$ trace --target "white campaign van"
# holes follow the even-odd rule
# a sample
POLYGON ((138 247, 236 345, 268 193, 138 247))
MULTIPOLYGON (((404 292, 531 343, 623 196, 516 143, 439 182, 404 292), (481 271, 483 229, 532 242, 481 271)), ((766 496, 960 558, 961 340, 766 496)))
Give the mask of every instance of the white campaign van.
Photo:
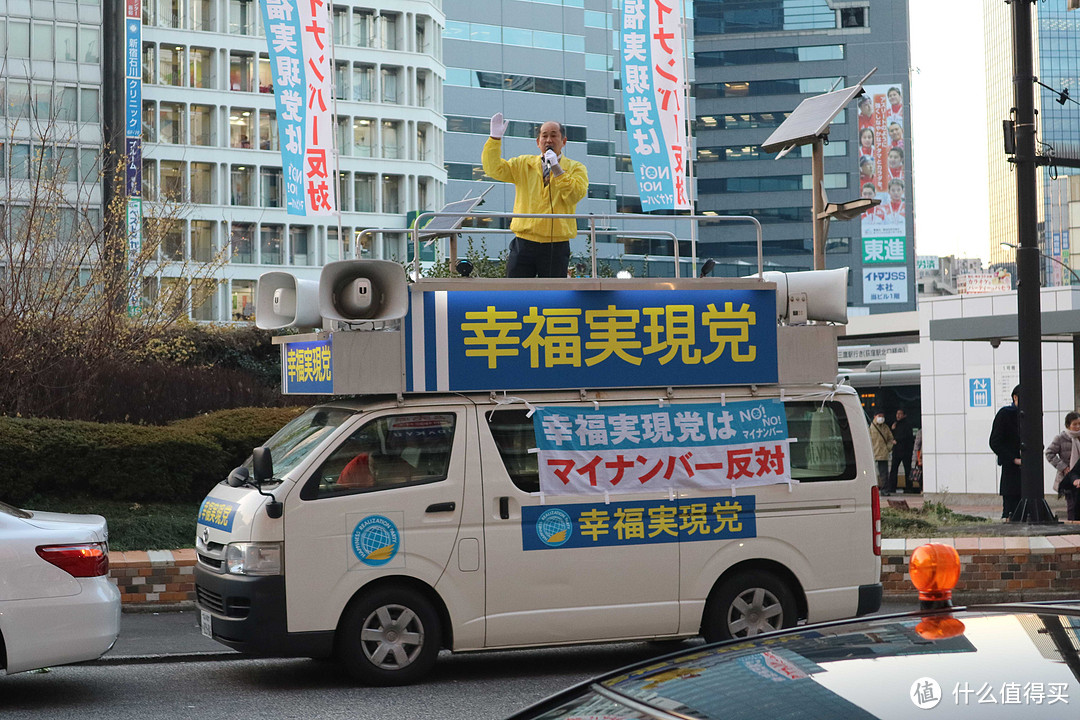
MULTIPOLYGON (((344 396, 310 408, 278 432, 203 501, 198 523, 196 583, 203 633, 235 649, 259 655, 337 657, 364 683, 395 684, 413 681, 431 668, 440 649, 459 651, 698 636, 715 640, 876 611, 880 605, 880 518, 873 459, 859 398, 852 388, 835 385, 836 328, 829 324, 777 325, 787 314, 773 283, 751 280, 418 282, 407 288, 400 267, 375 260, 327 264, 320 282, 322 314, 336 330, 282 337, 284 390, 344 396), (341 310, 358 282, 373 303, 349 317, 341 310)), ((260 322, 315 323, 303 311, 309 289, 280 275, 259 280, 260 322)))

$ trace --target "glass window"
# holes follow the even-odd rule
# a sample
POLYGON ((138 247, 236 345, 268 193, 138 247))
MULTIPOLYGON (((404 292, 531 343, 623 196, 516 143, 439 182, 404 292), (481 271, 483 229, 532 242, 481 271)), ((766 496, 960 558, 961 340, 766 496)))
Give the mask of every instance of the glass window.
POLYGON ((508 27, 504 27, 502 31, 503 42, 508 46, 527 47, 532 47, 532 31, 527 29, 508 27))
POLYGON ((355 46, 362 47, 370 47, 372 38, 372 22, 373 16, 371 12, 366 10, 353 10, 352 17, 352 41, 355 46))
POLYGON ((85 182, 96 183, 101 176, 100 155, 96 150, 90 149, 81 149, 79 155, 79 170, 80 178, 85 182))
POLYGON ((370 102, 374 100, 375 75, 375 67, 371 65, 354 65, 353 70, 353 99, 357 101, 366 102, 370 102))
MULTIPOLYGON (((334 97, 339 100, 344 100, 348 99, 349 78, 349 63, 345 62, 336 62, 334 72, 334 97)), ((267 71, 270 67, 267 63, 267 71)))
POLYGON ((279 129, 276 117, 276 111, 272 110, 261 110, 259 113, 259 149, 279 151, 279 129))
POLYGON ((99 97, 99 91, 94 88, 84 88, 80 90, 80 121, 88 123, 94 123, 98 122, 100 118, 99 97))
POLYGON ((281 168, 272 168, 264 167, 260 169, 260 196, 263 207, 268 207, 275 208, 283 206, 283 172, 281 168))
POLYGON ((30 87, 25 81, 19 80, 14 80, 9 84, 8 105, 8 115, 15 118, 22 118, 29 117, 31 108, 30 93, 30 87))
POLYGON ((81 24, 78 29, 79 51, 79 57, 82 62, 96 64, 100 62, 100 31, 96 28, 91 28, 81 24))
POLYGON ((353 155, 364 157, 372 157, 374 141, 374 120, 366 118, 353 118, 353 155))
POLYGON ((183 28, 183 13, 184 9, 183 0, 158 0, 159 8, 159 25, 172 28, 183 28))
POLYGON ((79 177, 78 172, 78 153, 76 148, 72 147, 63 147, 58 149, 58 157, 57 161, 58 175, 64 182, 77 182, 79 177))
POLYGON ((270 61, 268 57, 260 56, 258 68, 258 88, 260 93, 273 93, 273 81, 270 61))
POLYGON ((252 148, 251 139, 254 134, 254 115, 252 109, 238 108, 232 108, 230 112, 230 146, 236 148, 252 148))
POLYGON ((400 68, 390 68, 384 67, 381 72, 382 80, 382 102, 395 104, 399 102, 399 84, 400 68))
POLYGON ((142 108, 142 119, 143 127, 142 136, 143 142, 152 143, 157 141, 157 117, 155 104, 151 101, 144 101, 142 108))
POLYGON ((253 92, 253 79, 254 57, 248 54, 230 53, 230 90, 244 92, 253 92))
POLYGON ((41 120, 46 120, 52 117, 53 88, 51 84, 33 83, 33 107, 35 116, 41 120))
POLYGON ((335 44, 344 45, 348 42, 347 38, 349 26, 348 19, 349 9, 335 6, 332 10, 332 24, 335 44))
POLYGON ((195 30, 210 31, 215 31, 213 7, 211 0, 189 0, 191 28, 195 30))
POLYGON ((265 265, 283 265, 283 252, 282 248, 284 235, 284 226, 278 225, 265 224, 261 226, 260 237, 260 241, 261 263, 265 265))
POLYGON ((305 226, 291 226, 289 230, 289 264, 294 265, 313 265, 315 260, 311 243, 312 228, 305 226))
MULTIPOLYGON (((184 250, 184 222, 179 220, 160 220, 154 224, 159 229, 161 241, 159 250, 161 258, 165 260, 182 261, 185 255, 184 250)), ((152 237, 151 232, 146 235, 152 237)))
POLYGON ((142 79, 144 84, 152 84, 156 83, 156 76, 157 68, 156 57, 157 53, 155 44, 149 43, 144 43, 142 51, 142 79))
POLYGON ((301 498, 309 499, 384 490, 400 487, 443 481, 448 475, 453 446, 456 417, 455 413, 425 413, 381 417, 368 422, 342 442, 324 462, 304 487, 301 498))
POLYGON ((354 193, 355 211, 360 212, 375 212, 375 191, 376 175, 358 174, 354 175, 354 193))
POLYGON ((232 262, 241 263, 253 263, 253 255, 254 225, 251 223, 239 223, 233 222, 230 238, 230 243, 232 255, 232 262))
POLYGON ((180 161, 170 161, 162 160, 160 166, 160 187, 162 200, 176 202, 182 202, 186 200, 186 172, 185 163, 180 161))
POLYGON ((538 455, 530 451, 536 447, 533 420, 525 415, 529 411, 525 408, 518 409, 497 410, 485 413, 490 431, 508 474, 516 487, 525 492, 539 492, 538 455))
POLYGON ((233 165, 231 169, 231 204, 235 206, 255 206, 254 187, 254 166, 233 165))
POLYGON ((192 319, 199 321, 212 321, 217 320, 218 290, 219 284, 217 280, 204 279, 193 282, 191 287, 192 319))
POLYGON ((56 58, 58 61, 77 62, 77 31, 76 26, 58 24, 56 27, 56 58))
POLYGON ((254 311, 254 302, 255 282, 250 280, 233 280, 231 284, 231 297, 232 319, 239 321, 253 321, 255 316, 254 311))
POLYGON ((402 159, 404 156, 404 150, 402 146, 401 122, 384 120, 382 123, 382 157, 390 159, 402 159))
POLYGON ((191 202, 201 204, 216 204, 213 188, 214 170, 214 163, 194 162, 191 165, 191 202))
POLYGON ((157 14, 156 10, 157 6, 156 0, 144 0, 142 3, 142 17, 144 26, 153 26, 156 22, 157 14))
POLYGON ((209 146, 213 145, 212 133, 213 123, 213 107, 208 105, 198 105, 192 104, 189 109, 191 128, 190 126, 191 144, 202 146, 209 146))
POLYGON ((206 48, 190 48, 189 52, 190 72, 190 86, 197 88, 213 88, 211 71, 212 72, 213 50, 206 48))
POLYGON ((16 144, 11 146, 10 174, 12 178, 25 179, 29 179, 30 165, 30 150, 29 145, 23 144, 16 144))
POLYGON ((398 30, 398 15, 383 13, 380 18, 380 24, 381 45, 384 49, 393 50, 399 49, 398 30))
POLYGON ((175 144, 183 144, 185 140, 183 106, 178 103, 171 103, 161 102, 159 108, 159 132, 158 141, 162 143, 175 144))
POLYGON ((159 49, 159 83, 165 85, 180 86, 184 85, 184 46, 172 46, 163 44, 159 49))
POLYGON ((789 447, 789 456, 792 478, 801 482, 854 479, 856 475, 855 453, 847 417, 842 404, 834 401, 821 402, 787 402, 785 406, 789 437, 794 440, 789 447))
POLYGON ((248 35, 254 34, 255 11, 255 4, 250 0, 229 0, 229 32, 233 34, 248 35))
POLYGON ((30 58, 30 22, 21 20, 8 20, 8 56, 14 58, 30 58))
POLYGON ((57 88, 55 116, 58 121, 76 122, 78 118, 77 88, 70 86, 62 86, 57 88))
POLYGON ((38 60, 49 60, 53 59, 55 51, 54 46, 54 32, 52 23, 42 23, 34 22, 33 27, 31 53, 32 58, 38 60))
POLYGON ((382 212, 390 214, 399 214, 401 211, 401 200, 400 196, 401 186, 401 177, 392 175, 382 175, 382 212))

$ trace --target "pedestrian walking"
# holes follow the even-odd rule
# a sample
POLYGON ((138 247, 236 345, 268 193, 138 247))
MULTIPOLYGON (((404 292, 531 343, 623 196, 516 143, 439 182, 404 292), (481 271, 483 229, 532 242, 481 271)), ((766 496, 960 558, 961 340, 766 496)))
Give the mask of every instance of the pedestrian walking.
POLYGON ((1080 508, 1078 508, 1077 500, 1080 493, 1080 413, 1074 411, 1066 414, 1064 424, 1065 430, 1054 438, 1045 450, 1046 460, 1058 470, 1053 486, 1059 497, 1066 498, 1068 520, 1080 520, 1080 508))
POLYGON ((1019 403, 1021 386, 1017 385, 1012 392, 1012 404, 1000 409, 995 417, 989 440, 990 447, 997 457, 997 461, 1001 469, 999 493, 1002 497, 1002 518, 1009 519, 1019 504, 1021 497, 1021 440, 1019 424, 1019 403))
POLYGON ((897 409, 895 416, 895 420, 891 427, 893 437, 895 441, 892 451, 892 462, 886 485, 882 491, 882 495, 892 495, 896 493, 898 480, 898 470, 903 464, 905 472, 906 489, 910 489, 912 481, 912 465, 911 461, 914 444, 914 436, 911 423, 903 409, 897 409))
POLYGON ((878 411, 873 418, 869 430, 877 474, 878 489, 882 489, 886 486, 889 470, 889 461, 891 450, 896 443, 891 430, 885 422, 884 412, 878 411))

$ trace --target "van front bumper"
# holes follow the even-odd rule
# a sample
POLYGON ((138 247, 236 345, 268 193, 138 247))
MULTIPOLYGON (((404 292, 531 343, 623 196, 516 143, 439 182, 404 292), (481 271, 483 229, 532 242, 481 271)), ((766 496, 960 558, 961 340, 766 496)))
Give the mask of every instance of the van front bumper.
POLYGON ((287 629, 285 582, 284 576, 256 577, 214 573, 197 565, 194 570, 198 609, 209 612, 214 639, 242 653, 267 657, 328 657, 333 653, 334 631, 290 633, 287 629))

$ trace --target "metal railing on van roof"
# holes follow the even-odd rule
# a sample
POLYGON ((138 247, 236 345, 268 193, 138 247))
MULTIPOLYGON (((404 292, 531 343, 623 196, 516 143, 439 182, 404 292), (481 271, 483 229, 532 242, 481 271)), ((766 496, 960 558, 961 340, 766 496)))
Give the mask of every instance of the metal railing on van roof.
MULTIPOLYGON (((761 223, 753 216, 677 215, 664 216, 641 214, 535 214, 456 212, 425 212, 417 216, 412 228, 407 230, 411 236, 413 248, 413 278, 420 278, 420 241, 430 242, 442 237, 448 237, 450 241, 449 259, 452 265, 457 256, 456 240, 458 235, 467 231, 482 233, 515 234, 511 229, 461 226, 464 220, 470 218, 477 220, 506 218, 587 219, 588 223, 587 233, 590 243, 591 267, 591 278, 597 278, 596 235, 619 237, 659 237, 672 239, 675 278, 680 278, 680 265, 679 240, 675 233, 669 230, 646 230, 630 229, 618 230, 607 227, 597 228, 597 221, 625 220, 719 222, 749 222, 755 226, 757 247, 757 277, 761 278, 763 270, 763 244, 761 223), (435 218, 453 219, 455 227, 451 229, 425 230, 423 225, 435 218)), ((385 233, 401 234, 404 228, 372 228, 361 231, 357 236, 358 246, 366 236, 385 233)), ((691 261, 693 268, 697 266, 696 235, 691 238, 691 261)))

